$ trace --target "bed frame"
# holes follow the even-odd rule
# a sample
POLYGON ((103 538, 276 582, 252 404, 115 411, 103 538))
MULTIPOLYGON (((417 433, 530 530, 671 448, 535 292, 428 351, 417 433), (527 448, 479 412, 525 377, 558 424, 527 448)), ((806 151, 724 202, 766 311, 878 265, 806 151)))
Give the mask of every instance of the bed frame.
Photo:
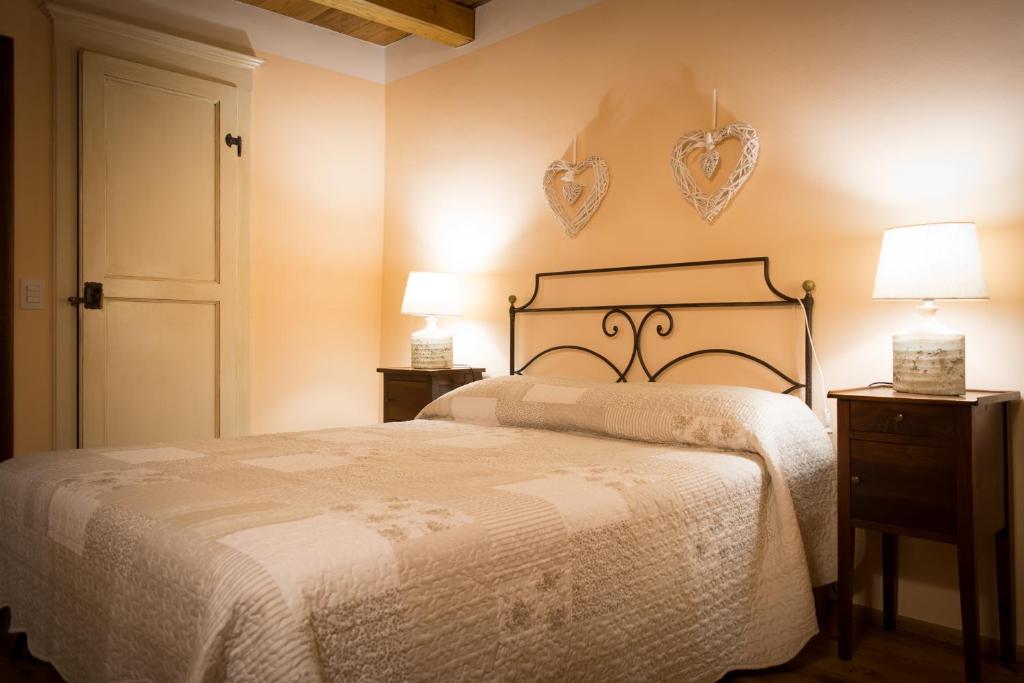
POLYGON ((655 382, 669 369, 682 362, 705 355, 731 355, 751 361, 769 370, 790 385, 782 392, 788 394, 804 388, 804 399, 808 406, 813 406, 811 330, 815 283, 809 280, 803 282, 804 297, 800 298, 788 296, 775 287, 770 278, 768 257, 754 257, 549 272, 535 274, 533 294, 524 305, 516 307, 516 295, 509 296, 510 338, 509 375, 520 375, 540 358, 557 351, 578 351, 598 358, 614 372, 617 382, 627 382, 630 371, 637 362, 649 382, 655 382), (675 326, 673 310, 701 308, 747 308, 751 307, 803 307, 807 317, 807 327, 803 335, 804 349, 804 382, 795 379, 760 357, 733 348, 711 348, 695 350, 676 357, 653 371, 644 357, 643 330, 654 317, 661 317, 655 328, 658 336, 663 338, 671 335, 675 326), (736 265, 737 264, 762 264, 765 285, 772 296, 763 300, 749 301, 697 302, 564 306, 534 306, 543 279, 600 274, 660 270, 678 270, 736 265), (516 320, 518 315, 537 314, 588 312, 605 312, 601 325, 604 336, 614 339, 620 331, 620 324, 608 324, 617 315, 628 325, 632 338, 632 350, 626 365, 621 368, 599 352, 583 346, 572 344, 557 345, 542 350, 520 366, 516 367, 516 320), (642 317, 636 322, 631 311, 642 317))

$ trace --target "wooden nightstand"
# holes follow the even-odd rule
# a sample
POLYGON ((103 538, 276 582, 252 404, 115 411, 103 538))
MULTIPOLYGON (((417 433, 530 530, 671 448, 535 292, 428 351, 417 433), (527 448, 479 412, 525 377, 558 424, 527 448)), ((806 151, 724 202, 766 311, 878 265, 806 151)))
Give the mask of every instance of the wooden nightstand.
POLYGON ((378 368, 377 372, 384 374, 383 411, 384 422, 405 421, 413 419, 427 404, 444 394, 463 385, 481 379, 485 369, 466 366, 455 366, 447 369, 416 369, 408 367, 392 367, 378 368))
POLYGON ((890 388, 865 388, 830 392, 828 397, 838 399, 839 657, 847 660, 852 656, 852 580, 855 527, 882 532, 883 618, 885 629, 894 630, 897 610, 897 535, 907 535, 955 544, 957 549, 966 679, 972 682, 981 679, 976 566, 976 551, 980 544, 994 541, 996 549, 1001 660, 1015 667, 1013 508, 1008 406, 1021 398, 1019 392, 968 391, 962 398, 897 393, 890 388))

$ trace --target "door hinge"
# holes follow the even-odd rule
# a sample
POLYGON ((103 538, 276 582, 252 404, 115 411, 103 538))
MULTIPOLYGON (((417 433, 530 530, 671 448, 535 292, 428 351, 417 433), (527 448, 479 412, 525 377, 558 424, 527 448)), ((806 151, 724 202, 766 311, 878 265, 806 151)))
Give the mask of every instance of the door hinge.
POLYGON ((237 156, 240 157, 242 156, 242 136, 232 136, 229 132, 225 137, 225 142, 228 147, 232 147, 233 146, 237 147, 237 156))
POLYGON ((98 282, 85 282, 83 296, 76 296, 68 297, 68 303, 75 306, 82 305, 87 309, 102 309, 103 297, 103 284, 98 282))

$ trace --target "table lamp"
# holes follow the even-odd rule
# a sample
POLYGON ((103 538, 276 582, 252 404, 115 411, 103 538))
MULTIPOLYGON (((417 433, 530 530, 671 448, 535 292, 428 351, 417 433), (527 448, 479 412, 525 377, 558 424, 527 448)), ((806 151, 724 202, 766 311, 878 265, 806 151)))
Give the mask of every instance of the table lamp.
POLYGON ((937 307, 934 301, 942 299, 988 299, 976 229, 974 223, 938 223, 893 228, 885 231, 875 281, 873 298, 877 300, 920 300, 918 321, 911 330, 893 336, 893 389, 899 392, 939 395, 961 395, 965 393, 965 335, 944 327, 936 320, 937 307))
POLYGON ((424 328, 411 334, 411 366, 418 369, 436 369, 452 367, 453 346, 452 334, 439 328, 436 319, 443 316, 451 317, 460 315, 458 276, 450 273, 420 272, 410 272, 408 278, 401 310, 402 314, 424 316, 428 319, 424 328))

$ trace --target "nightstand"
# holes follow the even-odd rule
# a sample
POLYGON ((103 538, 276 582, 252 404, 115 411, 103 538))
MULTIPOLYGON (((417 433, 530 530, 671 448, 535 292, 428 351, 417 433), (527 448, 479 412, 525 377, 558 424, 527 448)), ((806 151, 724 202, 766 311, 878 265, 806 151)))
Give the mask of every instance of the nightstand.
POLYGON ((852 581, 855 527, 882 532, 883 620, 886 630, 894 630, 897 610, 897 539, 900 534, 956 544, 966 677, 969 682, 981 680, 976 563, 976 549, 985 543, 995 543, 1001 659, 1009 666, 1016 666, 1012 475, 1009 448, 1009 404, 1020 399, 1020 392, 969 391, 965 396, 951 397, 897 393, 890 388, 865 388, 830 392, 828 397, 838 399, 838 492, 839 658, 848 659, 852 656, 852 581))
POLYGON ((416 369, 408 367, 384 367, 376 370, 384 375, 383 410, 384 422, 406 421, 414 418, 431 401, 456 388, 474 381, 480 380, 485 369, 466 366, 456 366, 446 369, 416 369))

